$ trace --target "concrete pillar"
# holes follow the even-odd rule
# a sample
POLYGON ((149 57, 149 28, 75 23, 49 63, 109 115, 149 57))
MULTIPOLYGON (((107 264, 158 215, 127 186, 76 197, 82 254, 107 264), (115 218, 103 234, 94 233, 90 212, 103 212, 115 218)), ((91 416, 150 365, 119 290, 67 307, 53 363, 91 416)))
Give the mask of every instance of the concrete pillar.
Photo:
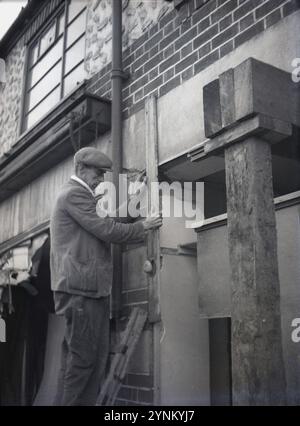
POLYGON ((292 124, 300 125, 296 106, 298 101, 289 74, 251 58, 234 69, 229 70, 204 88, 204 116, 206 136, 211 139, 203 146, 206 154, 221 152, 225 154, 228 224, 228 239, 231 271, 232 363, 233 405, 281 405, 286 403, 286 388, 281 335, 280 302, 277 249, 277 238, 273 194, 271 154, 271 144, 292 135, 292 124))

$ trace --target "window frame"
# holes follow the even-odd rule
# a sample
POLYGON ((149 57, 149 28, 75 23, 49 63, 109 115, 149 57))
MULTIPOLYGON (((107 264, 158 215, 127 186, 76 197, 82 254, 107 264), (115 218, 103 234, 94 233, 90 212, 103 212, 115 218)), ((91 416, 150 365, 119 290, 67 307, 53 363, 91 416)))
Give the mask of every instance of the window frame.
MULTIPOLYGON (((81 32, 67 48, 67 30, 73 22, 83 14, 87 14, 87 1, 83 8, 73 16, 68 23, 69 7, 71 0, 65 0, 46 23, 42 27, 29 42, 26 47, 25 75, 22 93, 22 109, 20 119, 20 136, 32 128, 47 115, 49 111, 51 111, 56 107, 52 107, 36 121, 32 125, 28 126, 27 121, 29 114, 33 111, 49 96, 59 87, 59 98, 57 105, 72 92, 77 86, 64 94, 65 79, 78 67, 84 63, 84 56, 79 62, 74 65, 66 72, 65 71, 67 52, 78 42, 85 37, 86 31, 86 24, 81 32), (39 101, 29 108, 30 92, 61 62, 60 76, 59 80, 52 89, 39 99, 39 101), (60 59, 56 60, 42 76, 38 78, 34 85, 30 85, 31 72, 34 68, 55 46, 62 39, 61 54, 60 59), (40 53, 41 39, 47 32, 55 23, 55 37, 53 41, 41 55, 40 53), (38 58, 32 63, 32 49, 37 42, 38 44, 38 58), (63 32, 59 34, 60 17, 64 14, 63 23, 63 32)), ((80 85, 85 80, 83 79, 80 85)))

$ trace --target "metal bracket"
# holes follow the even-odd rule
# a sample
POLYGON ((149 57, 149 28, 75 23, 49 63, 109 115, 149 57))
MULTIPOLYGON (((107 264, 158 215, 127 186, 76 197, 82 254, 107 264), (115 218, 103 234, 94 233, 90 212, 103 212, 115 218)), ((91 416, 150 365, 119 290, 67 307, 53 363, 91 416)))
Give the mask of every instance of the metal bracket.
POLYGON ((111 79, 116 78, 122 78, 124 81, 129 79, 130 77, 130 73, 126 72, 125 72, 121 69, 115 69, 111 71, 111 79))
POLYGON ((81 148, 81 132, 83 116, 83 110, 80 112, 71 112, 70 115, 70 124, 69 129, 70 137, 73 148, 75 152, 81 148), (74 131, 74 123, 76 119, 77 117, 79 120, 79 125, 77 129, 75 130, 78 132, 78 136, 77 141, 75 140, 74 131))

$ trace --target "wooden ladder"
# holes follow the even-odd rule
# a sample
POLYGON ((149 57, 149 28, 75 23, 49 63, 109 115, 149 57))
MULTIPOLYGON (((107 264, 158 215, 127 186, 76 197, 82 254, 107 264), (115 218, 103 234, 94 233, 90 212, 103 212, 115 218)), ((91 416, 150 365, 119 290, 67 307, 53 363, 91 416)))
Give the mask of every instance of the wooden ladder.
POLYGON ((96 406, 102 406, 100 405, 110 406, 114 405, 115 400, 119 391, 126 374, 129 362, 133 354, 147 319, 147 312, 141 308, 135 307, 131 312, 125 331, 123 333, 122 339, 117 352, 114 354, 107 377, 104 382, 97 399, 96 406))

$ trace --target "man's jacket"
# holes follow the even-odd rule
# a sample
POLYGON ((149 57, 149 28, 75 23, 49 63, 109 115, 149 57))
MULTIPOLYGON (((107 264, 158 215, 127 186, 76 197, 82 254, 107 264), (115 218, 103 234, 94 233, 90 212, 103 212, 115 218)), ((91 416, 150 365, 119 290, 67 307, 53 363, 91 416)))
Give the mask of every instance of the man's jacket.
POLYGON ((96 200, 88 190, 79 183, 70 179, 68 183, 64 186, 57 199, 50 219, 51 251, 50 256, 51 278, 51 289, 56 291, 96 298, 109 295, 111 290, 112 278, 111 243, 122 243, 144 239, 144 228, 141 222, 130 224, 120 223, 110 218, 100 218, 96 212, 96 200))

